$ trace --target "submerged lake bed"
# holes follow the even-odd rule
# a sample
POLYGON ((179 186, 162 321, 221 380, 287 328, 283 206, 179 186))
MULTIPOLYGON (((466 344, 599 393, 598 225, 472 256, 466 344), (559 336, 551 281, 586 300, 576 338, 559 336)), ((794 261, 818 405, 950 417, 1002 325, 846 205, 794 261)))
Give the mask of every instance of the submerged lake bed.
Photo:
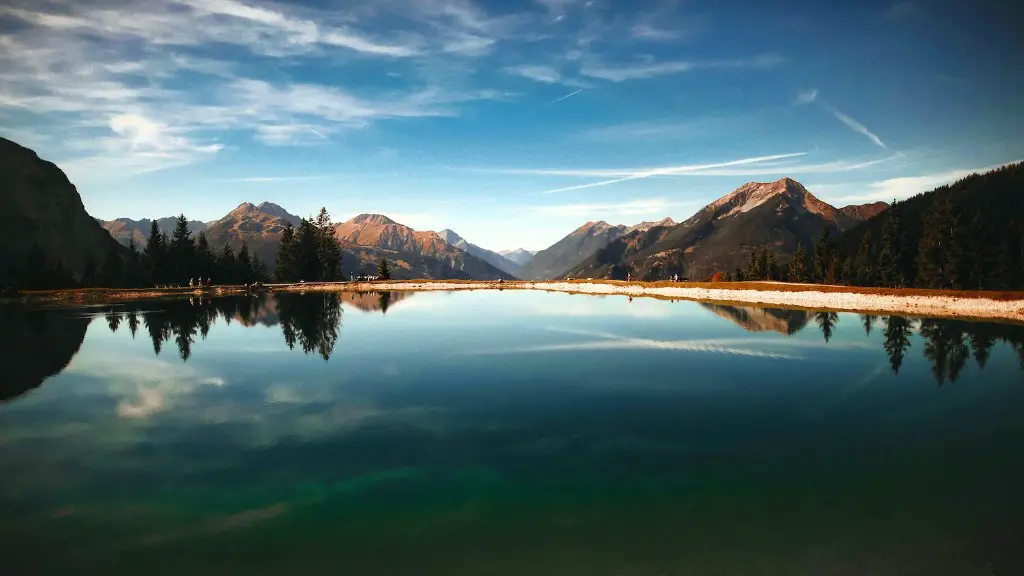
POLYGON ((520 291, 310 294, 144 302, 76 309, 0 308, 0 350, 8 367, 0 393, 0 533, 13 574, 62 573, 74 569, 107 573, 276 573, 298 571, 349 574, 1007 574, 1024 565, 1024 417, 1024 327, 1016 325, 520 291))

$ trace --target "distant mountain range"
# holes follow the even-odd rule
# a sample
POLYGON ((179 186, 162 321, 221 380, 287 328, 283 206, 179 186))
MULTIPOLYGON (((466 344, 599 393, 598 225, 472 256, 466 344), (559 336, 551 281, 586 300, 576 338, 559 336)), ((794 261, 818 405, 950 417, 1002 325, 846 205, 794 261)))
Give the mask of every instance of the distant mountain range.
POLYGON ((536 253, 536 251, 529 251, 522 248, 512 250, 503 250, 498 252, 498 254, 521 267, 531 260, 536 253))
MULTIPOLYGON (((825 228, 835 233, 839 257, 851 259, 867 233, 878 243, 889 215, 898 211, 881 202, 837 208, 815 197, 800 182, 785 178, 769 183, 751 182, 716 200, 679 224, 670 218, 627 226, 600 221, 586 223, 546 249, 534 253, 523 249, 496 252, 470 242, 452 230, 418 231, 378 214, 363 214, 334 226, 343 250, 343 269, 346 274, 373 272, 382 257, 391 261, 395 278, 548 279, 567 277, 648 277, 654 270, 662 278, 682 269, 684 278, 705 279, 717 271, 729 272, 745 266, 751 251, 768 244, 784 267, 799 242, 808 252, 825 228)), ((0 138, 0 209, 10 223, 0 231, 0 285, 18 285, 26 269, 53 268, 53 274, 70 274, 76 278, 96 270, 114 254, 127 254, 122 245, 132 238, 143 247, 153 221, 124 218, 101 222, 89 216, 75 187, 57 166, 16 143, 0 138)), ((1024 261, 1024 252, 1017 246, 1021 220, 1018 194, 1023 165, 1014 164, 909 198, 897 205, 910 251, 917 249, 936 199, 949 199, 976 220, 978 252, 985 261, 996 259, 1003 284, 1017 285, 1018 261, 1024 261)), ((245 202, 221 218, 211 222, 189 221, 192 233, 204 232, 213 249, 246 243, 272 270, 282 232, 287 225, 297 226, 301 219, 278 205, 266 202, 256 205, 245 202)), ((156 225, 170 233, 174 218, 159 218, 156 225)), ((911 262, 907 278, 915 278, 911 262)), ((715 313, 733 313, 719 308, 715 313)))

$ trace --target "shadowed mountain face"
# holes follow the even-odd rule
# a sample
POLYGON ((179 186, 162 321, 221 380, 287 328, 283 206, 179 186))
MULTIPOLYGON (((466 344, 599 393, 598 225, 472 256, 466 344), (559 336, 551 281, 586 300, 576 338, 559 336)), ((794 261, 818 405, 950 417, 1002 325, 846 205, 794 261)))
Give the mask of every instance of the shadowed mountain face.
POLYGON ((446 229, 438 232, 438 236, 442 238, 447 243, 474 256, 511 275, 519 277, 520 272, 520 266, 516 263, 508 259, 504 256, 471 243, 466 240, 453 231, 446 229))
MULTIPOLYGON (((146 218, 139 220, 133 220, 129 218, 119 218, 114 220, 106 221, 98 220, 103 228, 107 230, 118 242, 125 246, 129 245, 129 239, 134 239, 137 246, 141 248, 149 237, 151 230, 152 220, 146 218)), ((175 227, 177 220, 174 216, 156 219, 160 231, 171 235, 175 227)), ((188 221, 188 227, 194 236, 207 229, 207 224, 200 221, 188 221)))
POLYGON ((603 221, 588 222, 553 245, 536 253, 521 269, 522 279, 537 280, 558 278, 584 261, 593 254, 627 232, 628 228, 622 225, 611 225, 603 221))
POLYGON ((789 335, 795 334, 806 326, 810 316, 808 312, 801 310, 762 308, 743 306, 733 306, 705 303, 699 304, 719 316, 729 320, 749 331, 754 332, 771 331, 789 335))
POLYGON ((84 341, 90 318, 82 316, 73 316, 58 310, 40 310, 30 311, 19 305, 0 306, 0 362, 4 372, 0 380, 0 401, 12 399, 40 386, 46 379, 61 372, 70 362, 84 341))
POLYGON ((11 268, 20 267, 34 245, 41 251, 36 260, 43 259, 52 263, 61 262, 65 268, 77 276, 82 274, 90 261, 96 266, 102 264, 110 254, 123 252, 119 246, 94 218, 89 216, 75 187, 55 164, 41 159, 32 150, 0 137, 0 211, 5 217, 5 224, 0 229, 0 276, 5 276, 11 268))
POLYGON ((584 277, 624 277, 628 272, 643 279, 656 269, 663 278, 680 271, 689 279, 703 279, 718 271, 730 271, 745 265, 751 251, 768 243, 780 257, 780 264, 784 264, 800 242, 808 249, 826 228, 834 232, 847 230, 885 207, 879 203, 838 209, 816 198, 799 183, 787 177, 771 183, 749 183, 708 205, 681 224, 669 227, 657 226, 624 234, 569 271, 568 275, 584 277))

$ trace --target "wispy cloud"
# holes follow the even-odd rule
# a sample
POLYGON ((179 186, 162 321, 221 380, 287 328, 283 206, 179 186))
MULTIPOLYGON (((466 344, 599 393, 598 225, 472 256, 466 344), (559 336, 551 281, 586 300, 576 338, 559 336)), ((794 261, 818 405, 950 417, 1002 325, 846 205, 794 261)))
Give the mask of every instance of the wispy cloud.
MULTIPOLYGON (((840 202, 863 202, 901 200, 959 180, 976 173, 984 173, 995 169, 1006 164, 997 164, 978 168, 949 170, 949 171, 912 176, 892 178, 862 185, 852 185, 864 190, 866 192, 836 197, 833 201, 840 202)), ((1013 161, 1020 162, 1024 159, 1013 161)))
POLYGON ((591 341, 560 344, 553 344, 468 352, 472 355, 535 354, 539 353, 626 350, 652 350, 713 353, 764 358, 789 360, 800 359, 794 355, 731 345, 723 345, 714 340, 660 340, 628 337, 611 334, 594 333, 589 335, 600 339, 591 341))
POLYGON ((504 68, 506 72, 540 82, 545 83, 559 83, 562 79, 561 72, 549 66, 535 65, 520 65, 504 68))
POLYGON ((830 112, 839 120, 853 130, 867 137, 878 146, 884 149, 888 149, 888 148, 881 139, 862 124, 833 108, 829 108, 830 112))
POLYGON ((636 79, 643 79, 680 73, 698 69, 725 68, 768 68, 778 65, 783 61, 781 57, 773 55, 763 55, 750 59, 707 61, 702 62, 686 61, 674 61, 648 62, 620 65, 608 65, 597 62, 590 62, 583 65, 579 73, 585 76, 617 82, 636 79))
POLYGON ((558 205, 538 205, 522 207, 522 210, 539 216, 568 217, 583 219, 605 215, 622 216, 655 216, 664 217, 668 210, 677 207, 690 205, 690 202, 673 201, 665 198, 649 198, 620 203, 582 203, 558 205))
POLYGON ((815 88, 810 88, 812 89, 805 90, 798 93, 796 100, 796 104, 800 105, 807 104, 813 102, 817 99, 818 95, 818 90, 815 88))
POLYGON ((225 182, 248 183, 266 183, 281 182, 298 181, 321 180, 335 177, 338 175, 295 175, 291 176, 257 176, 223 179, 219 181, 225 182))
POLYGON ((667 42, 679 39, 681 35, 678 31, 658 28, 645 24, 636 24, 630 30, 630 36, 635 39, 660 42, 667 42))

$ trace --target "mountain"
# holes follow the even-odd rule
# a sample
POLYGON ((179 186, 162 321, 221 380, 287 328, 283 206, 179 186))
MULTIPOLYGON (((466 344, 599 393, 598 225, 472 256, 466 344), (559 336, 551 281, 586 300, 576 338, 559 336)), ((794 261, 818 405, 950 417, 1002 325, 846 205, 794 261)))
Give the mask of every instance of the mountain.
POLYGON ((444 241, 453 246, 487 262, 493 266, 500 269, 513 276, 518 276, 520 266, 500 254, 478 246, 467 241, 453 231, 446 229, 437 233, 444 241))
POLYGON ((4 378, 0 380, 0 402, 10 400, 39 386, 48 378, 61 372, 74 358, 83 342, 92 317, 83 314, 75 315, 66 314, 59 310, 29 310, 22 306, 11 304, 0 309, 0 318, 4 323, 4 329, 0 331, 0 365, 4 366, 4 378))
POLYGON ((344 252, 343 267, 347 274, 374 274, 379 260, 383 257, 389 259, 393 279, 433 278, 438 279, 515 279, 511 275, 479 258, 448 243, 435 232, 427 231, 416 231, 379 214, 362 214, 350 220, 336 225, 335 234, 341 243, 344 252))
POLYGON ((880 204, 848 207, 838 209, 818 199, 801 184, 789 178, 767 183, 750 182, 706 206, 684 222, 674 226, 657 226, 624 234, 569 271, 568 276, 624 278, 628 271, 638 278, 661 279, 682 271, 683 277, 694 279, 708 278, 716 271, 731 271, 745 265, 752 250, 765 244, 771 245, 783 265, 801 242, 808 251, 825 227, 837 234, 862 222, 864 216, 885 209, 880 204))
POLYGON ((778 309, 741 306, 733 306, 708 303, 698 303, 703 307, 716 314, 731 321, 749 331, 753 332, 772 331, 787 335, 792 335, 804 328, 808 322, 809 312, 802 310, 778 309))
POLYGON ((585 224, 551 246, 536 253, 532 259, 521 267, 521 279, 537 280, 558 278, 581 263, 614 240, 626 233, 627 227, 623 225, 611 225, 603 221, 598 221, 585 224))
POLYGON ((59 262, 64 269, 76 276, 81 276, 91 262, 97 268, 105 262, 110 254, 125 252, 87 211, 76 188, 55 164, 39 158, 36 152, 0 137, 0 212, 4 215, 6 224, 0 230, 0 285, 24 282, 24 273, 35 274, 45 265, 55 266, 59 262), (32 269, 24 271, 26 258, 33 258, 32 269))
POLYGON ((663 227, 668 227, 675 226, 676 222, 670 217, 667 217, 662 220, 655 222, 643 222, 627 228, 626 233, 636 232, 634 231, 644 232, 652 228, 660 226, 663 227))
POLYGON ((300 222, 300 217, 291 214, 278 205, 268 202, 257 205, 247 202, 241 204, 222 218, 208 224, 205 231, 210 245, 217 250, 228 244, 237 252, 243 242, 271 268, 276 261, 281 235, 288 224, 297 227, 300 222))
POLYGON ((886 210, 890 206, 884 202, 875 202, 861 205, 852 205, 840 208, 839 211, 852 218, 860 221, 867 220, 876 216, 886 210))
POLYGON ((513 250, 507 250, 499 251, 498 254, 519 266, 523 266, 533 258, 537 251, 529 251, 521 248, 513 250))
MULTIPOLYGON (((102 227, 108 231, 110 235, 123 245, 127 246, 130 238, 134 238, 136 245, 142 248, 150 235, 152 220, 146 218, 139 220, 133 220, 129 218, 118 218, 110 221, 98 220, 102 227)), ((170 234, 176 225, 177 217, 165 217, 156 220, 160 231, 170 234)), ((194 236, 206 229, 207 224, 200 221, 188 221, 188 227, 194 236)))

